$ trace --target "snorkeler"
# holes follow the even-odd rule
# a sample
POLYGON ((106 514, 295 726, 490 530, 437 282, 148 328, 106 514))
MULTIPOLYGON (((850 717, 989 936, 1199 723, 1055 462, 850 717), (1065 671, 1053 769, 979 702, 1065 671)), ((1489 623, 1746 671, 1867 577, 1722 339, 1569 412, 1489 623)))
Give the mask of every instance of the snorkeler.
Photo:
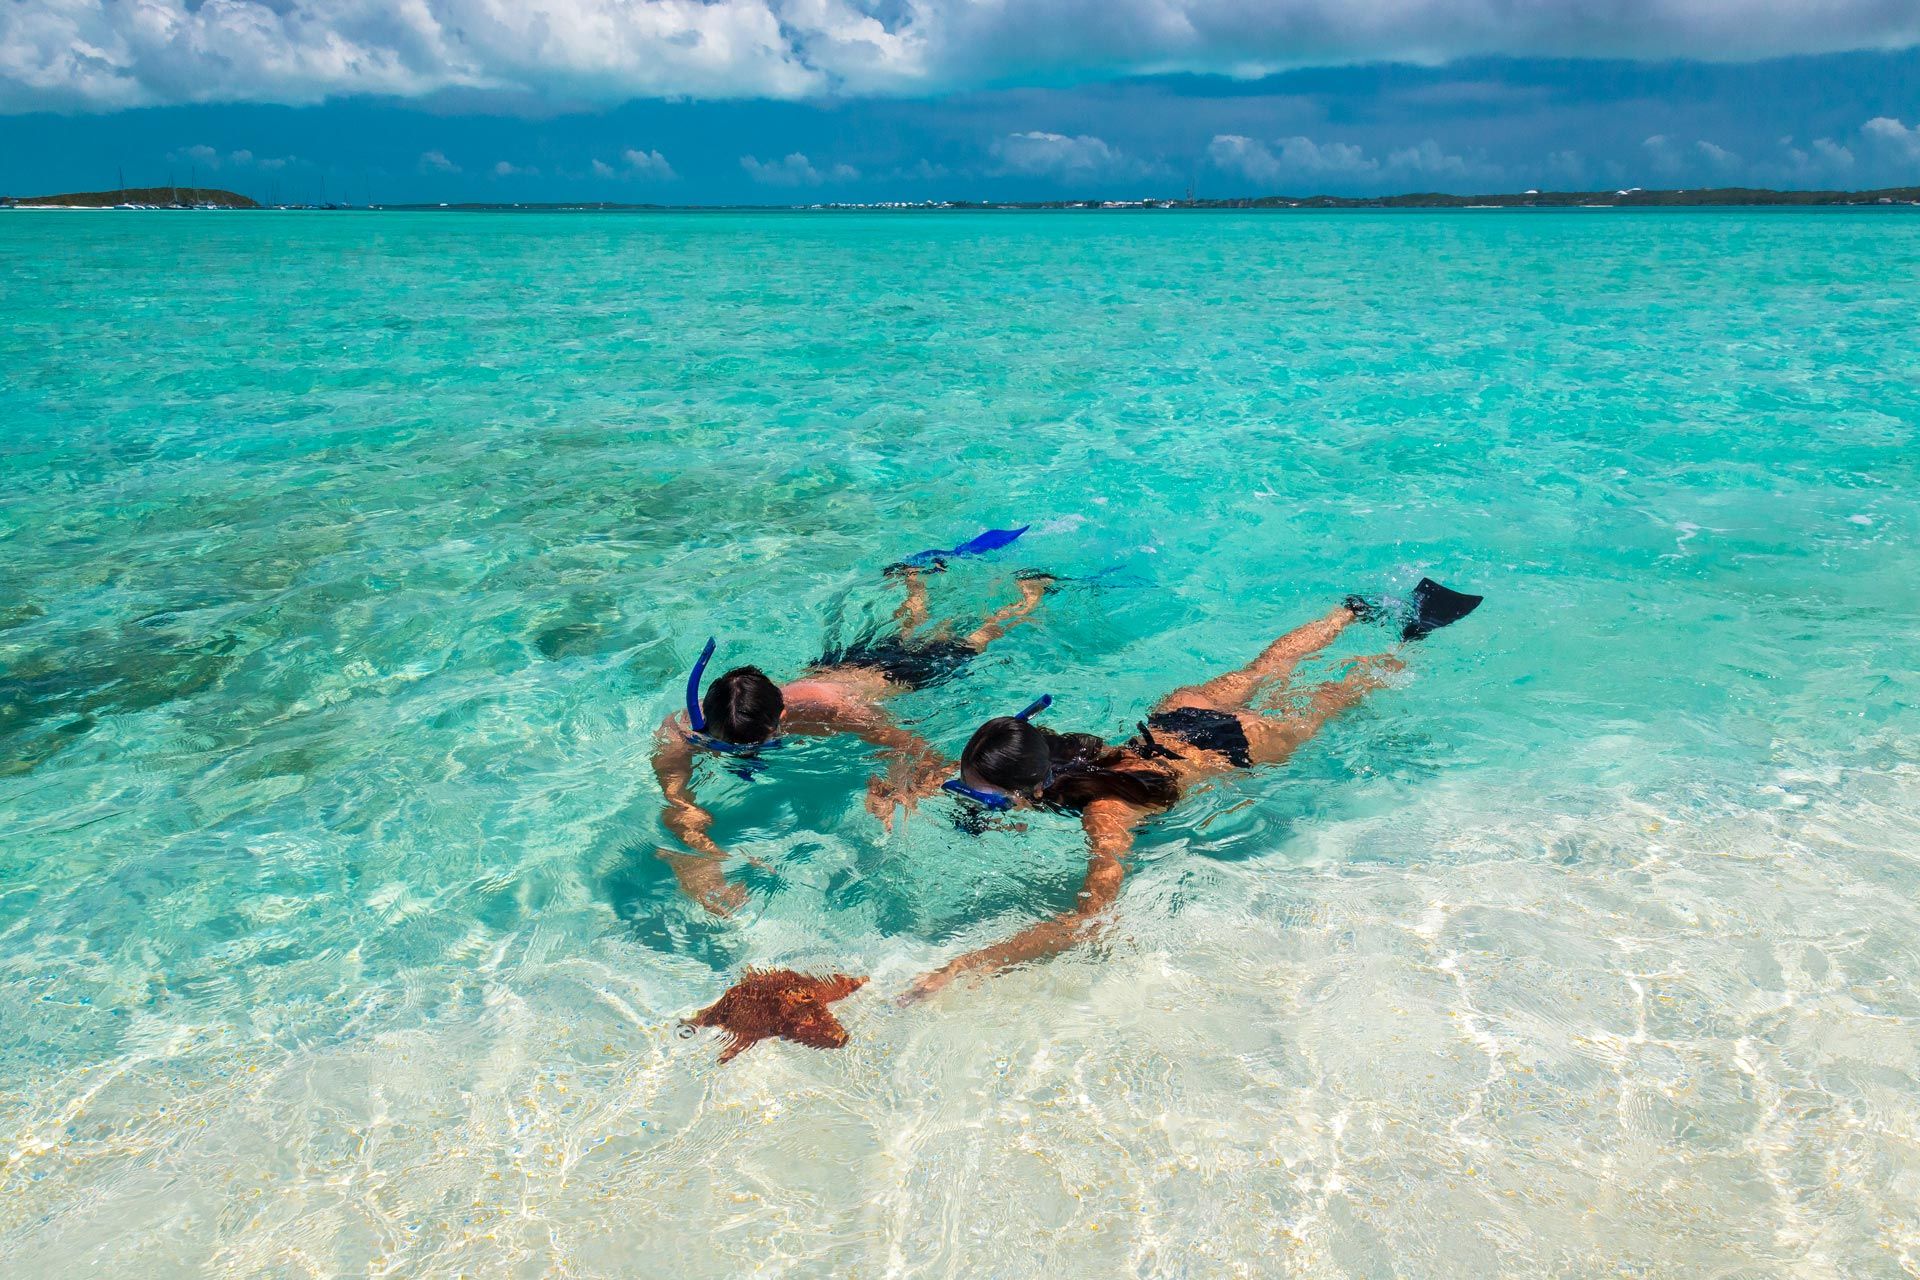
POLYGON ((789 735, 829 736, 848 732, 886 751, 888 772, 869 781, 868 808, 890 824, 896 804, 910 807, 948 772, 950 765, 919 737, 896 724, 881 705, 888 697, 948 680, 1037 607, 1054 579, 1032 571, 1018 577, 1018 599, 994 612, 969 633, 956 637, 946 623, 921 636, 930 617, 924 571, 944 566, 939 554, 969 554, 978 539, 949 553, 924 553, 887 570, 904 581, 905 597, 893 615, 896 632, 830 650, 795 680, 779 686, 756 666, 735 667, 713 680, 702 695, 699 684, 716 645, 710 639, 687 680, 685 712, 671 714, 657 732, 653 765, 665 798, 664 823, 691 853, 660 848, 684 893, 716 914, 728 914, 746 900, 743 888, 725 881, 721 868, 726 852, 708 836, 713 817, 695 800, 690 779, 696 751, 731 758, 747 771, 761 753, 778 748, 789 735))
MULTIPOLYGON (((971 736, 962 753, 958 778, 943 785, 983 809, 999 811, 1031 806, 1080 814, 1090 850, 1086 877, 1074 908, 1030 926, 1000 943, 962 955, 917 981, 902 1000, 924 999, 967 972, 988 973, 1065 951, 1088 937, 1117 898, 1136 827, 1148 817, 1172 807, 1198 784, 1238 769, 1282 763, 1335 716, 1359 703, 1404 664, 1390 652, 1354 660, 1343 678, 1318 685, 1300 708, 1283 715, 1263 715, 1249 708, 1261 686, 1286 679, 1302 659, 1324 648, 1354 621, 1392 620, 1394 611, 1385 604, 1351 596, 1327 615, 1279 637, 1247 667, 1176 691, 1161 700, 1133 738, 1116 747, 1091 734, 1059 734, 1030 722, 1052 699, 1044 696, 1019 714, 987 721, 971 736)), ((1399 618, 1401 640, 1413 640, 1467 616, 1482 600, 1422 579, 1399 618)))

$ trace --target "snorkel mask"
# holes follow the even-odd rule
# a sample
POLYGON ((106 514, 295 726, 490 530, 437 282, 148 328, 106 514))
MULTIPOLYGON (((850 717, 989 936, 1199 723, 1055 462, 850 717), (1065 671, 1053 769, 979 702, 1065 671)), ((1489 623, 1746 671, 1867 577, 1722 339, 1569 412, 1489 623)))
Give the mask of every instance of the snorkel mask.
POLYGON ((706 734, 707 723, 700 704, 701 685, 705 670, 716 649, 716 640, 710 637, 689 675, 686 687, 686 710, 692 731, 684 736, 690 744, 703 749, 735 757, 753 757, 764 751, 777 749, 785 745, 785 736, 776 735, 757 743, 743 744, 731 742, 706 734))
MULTIPOLYGON (((970 786, 957 777, 942 784, 942 789, 961 796, 989 810, 997 812, 1006 811, 1014 806, 1015 798, 1008 793, 997 791, 984 791, 970 786)), ((1025 722, 1051 705, 1052 695, 1043 695, 1014 717, 1018 721, 1025 722)))

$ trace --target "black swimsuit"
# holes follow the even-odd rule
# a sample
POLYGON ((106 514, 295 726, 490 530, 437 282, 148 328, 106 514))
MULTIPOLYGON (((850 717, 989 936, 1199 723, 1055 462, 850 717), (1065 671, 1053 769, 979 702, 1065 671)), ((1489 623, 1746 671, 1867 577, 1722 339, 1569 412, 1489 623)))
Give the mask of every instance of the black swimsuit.
POLYGON ((1249 742, 1237 716, 1213 709, 1194 707, 1182 707, 1150 715, 1146 722, 1147 728, 1180 740, 1196 748, 1222 755, 1236 768, 1252 768, 1249 742))
POLYGON ((849 646, 827 652, 815 665, 819 667, 852 666, 878 670, 890 681, 915 691, 953 678, 979 651, 959 640, 936 640, 913 645, 894 635, 881 639, 862 639, 849 646))

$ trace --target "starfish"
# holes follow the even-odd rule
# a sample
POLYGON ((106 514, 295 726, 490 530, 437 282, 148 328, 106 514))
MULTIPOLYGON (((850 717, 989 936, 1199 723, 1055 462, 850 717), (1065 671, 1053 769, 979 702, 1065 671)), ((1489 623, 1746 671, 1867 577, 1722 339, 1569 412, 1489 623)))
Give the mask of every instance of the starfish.
POLYGON ((721 1028, 730 1038, 718 1061, 724 1064, 761 1039, 775 1036, 815 1048, 837 1048, 846 1045, 848 1036, 827 1005, 848 996, 867 982, 867 978, 837 974, 821 979, 787 969, 763 970, 748 968, 739 981, 715 1003, 687 1020, 689 1026, 721 1028))

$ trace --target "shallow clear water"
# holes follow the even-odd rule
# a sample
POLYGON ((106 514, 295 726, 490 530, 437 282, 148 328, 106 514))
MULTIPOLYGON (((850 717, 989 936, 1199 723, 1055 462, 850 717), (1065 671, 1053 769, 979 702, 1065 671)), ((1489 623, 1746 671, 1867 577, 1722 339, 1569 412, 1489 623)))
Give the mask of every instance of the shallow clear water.
POLYGON ((0 1247, 17 1275, 146 1274, 1216 1275, 1896 1275, 1920 1272, 1920 572, 1920 221, 1897 211, 1638 214, 689 216, 6 214, 0 230, 0 1247), (1434 576, 1489 596, 1475 617, 1421 646, 1405 678, 1281 769, 1236 777, 1148 828, 1103 943, 907 1010, 890 1000, 915 974, 1072 901, 1084 861, 1071 822, 964 838, 937 804, 889 836, 860 807, 870 758, 844 741, 787 750, 758 782, 701 774, 752 904, 721 923, 681 900, 664 865, 648 741, 704 637, 781 675, 893 608, 884 562, 995 525, 1032 521, 1020 545, 934 580, 935 608, 968 620, 1009 596, 1020 567, 1079 575, 961 679, 895 706, 949 752, 979 720, 1053 691, 1052 725, 1121 735, 1165 689, 1227 668, 1344 594, 1434 576), (750 962, 874 975, 841 1009, 853 1043, 833 1054, 771 1043, 720 1069, 714 1040, 675 1032, 750 962))

